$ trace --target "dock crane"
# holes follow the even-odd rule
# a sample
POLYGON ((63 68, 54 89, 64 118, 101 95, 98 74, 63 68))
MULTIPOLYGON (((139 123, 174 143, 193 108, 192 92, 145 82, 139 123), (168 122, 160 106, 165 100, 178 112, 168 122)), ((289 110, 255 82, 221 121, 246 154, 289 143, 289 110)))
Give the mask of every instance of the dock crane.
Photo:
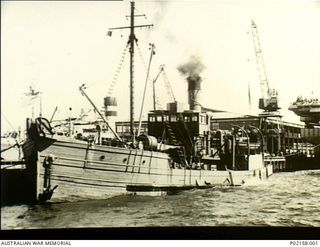
POLYGON ((259 77, 262 96, 263 97, 259 99, 259 109, 263 109, 265 113, 271 113, 275 112, 281 108, 278 105, 278 92, 274 89, 270 89, 268 80, 263 59, 261 47, 258 32, 257 26, 253 20, 251 22, 251 28, 253 40, 255 51, 257 67, 259 77))
POLYGON ((156 110, 156 101, 155 88, 155 84, 161 74, 163 75, 164 84, 166 88, 167 92, 168 95, 171 102, 176 102, 176 101, 171 85, 169 81, 166 73, 164 69, 165 67, 165 65, 160 65, 158 74, 157 75, 153 81, 153 102, 154 110, 156 110))

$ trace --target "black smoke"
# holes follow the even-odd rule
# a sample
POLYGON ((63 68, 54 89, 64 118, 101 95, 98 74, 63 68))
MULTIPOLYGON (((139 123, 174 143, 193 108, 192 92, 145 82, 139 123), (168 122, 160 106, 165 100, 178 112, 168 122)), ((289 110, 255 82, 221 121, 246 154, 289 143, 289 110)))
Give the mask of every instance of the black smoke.
POLYGON ((201 61, 199 57, 192 55, 186 63, 182 64, 177 67, 178 71, 183 75, 189 77, 199 77, 200 73, 206 68, 204 64, 201 61))

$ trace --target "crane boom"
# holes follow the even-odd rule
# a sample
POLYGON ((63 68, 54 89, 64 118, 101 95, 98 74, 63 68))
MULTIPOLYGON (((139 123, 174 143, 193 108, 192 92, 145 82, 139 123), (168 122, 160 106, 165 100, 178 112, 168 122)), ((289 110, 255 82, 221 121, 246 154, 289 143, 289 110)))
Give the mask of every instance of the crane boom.
POLYGON ((262 97, 265 98, 269 98, 268 92, 269 90, 269 85, 265 68, 262 52, 261 46, 259 38, 257 26, 252 19, 251 25, 252 29, 252 34, 254 46, 255 50, 257 67, 258 71, 258 75, 260 80, 262 97))
POLYGON ((274 89, 270 89, 269 87, 269 83, 266 72, 262 52, 259 36, 257 26, 253 20, 251 22, 251 28, 254 46, 256 58, 257 67, 259 79, 260 80, 261 94, 262 98, 259 99, 259 108, 265 111, 271 112, 276 111, 279 109, 278 104, 278 94, 276 90, 274 89))
POLYGON ((161 65, 159 69, 159 71, 156 77, 153 81, 153 92, 154 104, 154 110, 156 109, 155 104, 155 84, 161 74, 163 75, 164 84, 166 88, 167 92, 168 95, 171 102, 176 102, 176 101, 171 85, 169 81, 166 73, 164 69, 165 67, 165 65, 161 65))
POLYGON ((162 65, 162 71, 163 71, 162 73, 166 89, 169 97, 171 101, 171 102, 175 102, 176 101, 171 85, 169 81, 166 73, 164 69, 164 67, 166 66, 162 65))

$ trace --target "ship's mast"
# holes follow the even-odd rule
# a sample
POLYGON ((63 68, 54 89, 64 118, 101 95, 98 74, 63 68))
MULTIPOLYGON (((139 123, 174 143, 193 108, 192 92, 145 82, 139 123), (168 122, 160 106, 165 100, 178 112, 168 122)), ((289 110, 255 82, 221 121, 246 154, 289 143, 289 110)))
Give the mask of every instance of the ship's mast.
POLYGON ((133 0, 132 2, 130 2, 131 6, 130 21, 130 26, 128 27, 124 27, 110 28, 109 30, 123 29, 127 29, 130 28, 130 33, 129 40, 128 42, 130 46, 129 50, 130 54, 130 132, 132 141, 134 144, 135 139, 134 126, 134 44, 137 40, 135 36, 134 29, 137 27, 152 27, 153 25, 154 24, 144 25, 134 25, 134 18, 137 17, 142 16, 146 16, 144 15, 136 15, 134 14, 135 4, 133 0))
POLYGON ((130 94, 130 133, 132 140, 133 144, 135 140, 134 125, 134 43, 135 39, 134 28, 134 9, 135 3, 133 2, 131 2, 131 8, 130 27, 130 34, 129 38, 130 48, 130 94))

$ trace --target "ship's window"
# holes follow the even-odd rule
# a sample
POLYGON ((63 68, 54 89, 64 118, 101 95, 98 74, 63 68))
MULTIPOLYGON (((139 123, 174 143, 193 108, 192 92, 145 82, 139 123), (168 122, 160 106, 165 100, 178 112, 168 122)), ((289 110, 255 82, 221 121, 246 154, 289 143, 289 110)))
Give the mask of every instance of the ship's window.
POLYGON ((124 158, 123 161, 123 163, 126 163, 127 159, 128 158, 124 158))
POLYGON ((163 115, 163 121, 169 121, 169 116, 167 115, 163 115))
POLYGON ((155 116, 154 115, 150 115, 149 118, 149 122, 155 122, 155 116))
POLYGON ((189 122, 189 116, 184 116, 184 120, 185 122, 189 122))
POLYGON ((162 116, 161 115, 157 115, 156 118, 157 123, 158 122, 162 122, 162 116))
POLYGON ((119 133, 120 133, 124 132, 122 130, 122 126, 117 126, 116 130, 118 134, 119 133))
POLYGON ((101 161, 105 159, 105 156, 103 155, 101 156, 100 157, 100 161, 101 161))
POLYGON ((192 118, 192 122, 198 122, 198 116, 197 115, 193 115, 192 118))
POLYGON ((201 115, 200 118, 200 122, 202 123, 206 123, 206 116, 201 115))

